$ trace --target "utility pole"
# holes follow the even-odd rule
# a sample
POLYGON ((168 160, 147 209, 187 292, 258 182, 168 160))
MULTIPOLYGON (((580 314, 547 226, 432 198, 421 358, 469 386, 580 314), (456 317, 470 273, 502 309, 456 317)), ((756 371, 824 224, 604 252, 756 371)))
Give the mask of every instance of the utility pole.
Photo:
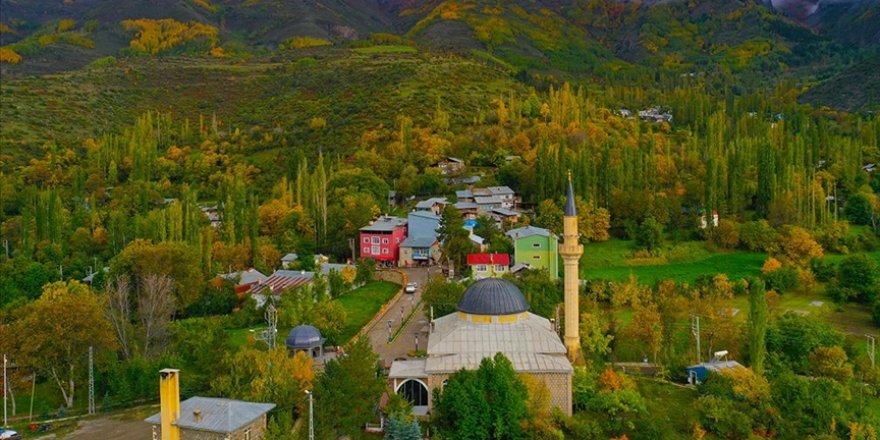
POLYGON ((871 367, 875 369, 876 342, 875 337, 869 334, 866 334, 867 339, 868 343, 868 355, 871 363, 871 367))
POLYGON ((309 440, 314 440, 315 436, 314 435, 314 416, 313 397, 313 393, 310 389, 305 391, 309 398, 309 435, 308 433, 309 440))
POLYGON ((88 414, 93 415, 96 413, 95 408, 95 396, 94 373, 94 351, 92 345, 89 348, 89 376, 88 393, 89 391, 88 400, 88 414))
POLYGON ((3 359, 3 409, 4 417, 3 426, 6 427, 8 426, 7 411, 7 388, 8 384, 7 377, 7 365, 8 361, 7 356, 4 352, 3 359))
POLYGON ((696 342, 697 363, 701 363, 701 358, 700 335, 700 317, 697 315, 692 315, 692 333, 694 334, 696 342))

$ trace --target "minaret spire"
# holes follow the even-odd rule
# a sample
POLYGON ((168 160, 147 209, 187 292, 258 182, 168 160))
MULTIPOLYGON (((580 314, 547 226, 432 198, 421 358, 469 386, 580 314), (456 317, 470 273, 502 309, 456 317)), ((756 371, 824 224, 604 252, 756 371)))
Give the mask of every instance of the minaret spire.
POLYGON ((563 243, 560 247, 560 254, 563 258, 564 270, 564 293, 565 327, 564 343, 566 347, 569 360, 576 365, 582 365, 584 362, 581 348, 579 332, 579 292, 580 288, 579 275, 579 260, 583 252, 583 247, 579 242, 579 237, 576 206, 571 173, 569 169, 568 174, 567 197, 564 213, 563 224, 563 243))

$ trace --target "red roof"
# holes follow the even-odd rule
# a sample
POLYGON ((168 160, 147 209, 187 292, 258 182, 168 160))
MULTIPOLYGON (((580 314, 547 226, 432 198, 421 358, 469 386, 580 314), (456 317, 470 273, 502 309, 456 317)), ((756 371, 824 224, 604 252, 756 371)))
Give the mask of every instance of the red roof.
POLYGON ((253 284, 249 291, 250 293, 255 294, 257 293, 262 294, 269 293, 280 294, 283 290, 296 288, 310 282, 314 279, 314 272, 297 271, 287 270, 277 270, 263 282, 259 283, 253 284))
POLYGON ((467 254, 467 264, 469 265, 486 264, 501 265, 510 266, 510 254, 498 254, 480 253, 478 254, 467 254))

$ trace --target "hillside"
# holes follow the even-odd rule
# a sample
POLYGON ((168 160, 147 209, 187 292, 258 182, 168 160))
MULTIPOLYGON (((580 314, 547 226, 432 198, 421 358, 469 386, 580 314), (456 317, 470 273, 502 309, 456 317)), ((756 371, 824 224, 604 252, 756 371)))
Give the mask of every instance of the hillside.
POLYGON ((50 140, 67 145, 123 125, 148 110, 170 111, 194 121, 215 116, 231 129, 241 125, 276 126, 288 143, 303 146, 312 151, 318 148, 349 154, 364 130, 383 126, 394 126, 399 115, 407 115, 417 122, 424 122, 432 116, 438 100, 450 108, 450 125, 457 126, 468 123, 472 115, 487 112, 490 99, 501 91, 520 88, 504 72, 487 65, 462 58, 399 54, 362 54, 346 49, 321 49, 293 57, 276 57, 261 59, 244 64, 227 60, 192 58, 133 59, 64 74, 6 79, 0 89, 3 105, 0 109, 0 148, 4 155, 22 159, 50 140), (308 128, 312 118, 323 118, 326 122, 325 136, 308 128), (447 82, 452 77, 458 84, 447 82))

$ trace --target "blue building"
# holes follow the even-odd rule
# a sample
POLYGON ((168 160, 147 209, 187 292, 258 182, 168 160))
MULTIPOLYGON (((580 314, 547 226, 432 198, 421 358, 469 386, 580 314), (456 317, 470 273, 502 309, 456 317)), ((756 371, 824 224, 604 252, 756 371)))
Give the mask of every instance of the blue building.
POLYGON ((409 228, 407 237, 401 244, 400 248, 399 267, 407 267, 436 264, 440 260, 439 241, 436 234, 440 226, 440 217, 430 211, 413 211, 408 214, 408 222, 409 228))
POLYGON ((715 360, 698 364, 687 367, 688 377, 688 383, 692 385, 697 385, 705 381, 711 372, 720 373, 721 371, 738 368, 744 368, 742 365, 735 361, 718 361, 715 360))

